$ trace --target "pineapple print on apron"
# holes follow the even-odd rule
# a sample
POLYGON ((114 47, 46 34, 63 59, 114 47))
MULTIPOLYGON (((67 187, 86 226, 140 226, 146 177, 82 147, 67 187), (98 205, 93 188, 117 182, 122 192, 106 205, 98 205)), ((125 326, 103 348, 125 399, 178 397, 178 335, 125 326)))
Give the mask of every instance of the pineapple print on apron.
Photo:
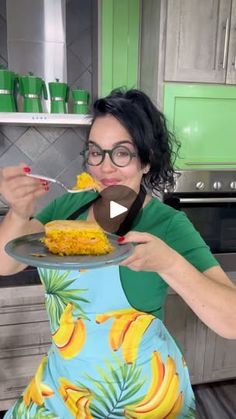
POLYGON ((40 364, 36 373, 23 394, 4 418, 19 418, 23 419, 39 418, 116 419, 120 418, 135 419, 152 419, 195 418, 195 404, 187 367, 180 351, 160 319, 146 313, 140 312, 131 307, 126 297, 121 284, 118 265, 90 270, 72 271, 39 269, 40 277, 45 288, 45 297, 46 307, 50 321, 52 336, 52 345, 40 364))

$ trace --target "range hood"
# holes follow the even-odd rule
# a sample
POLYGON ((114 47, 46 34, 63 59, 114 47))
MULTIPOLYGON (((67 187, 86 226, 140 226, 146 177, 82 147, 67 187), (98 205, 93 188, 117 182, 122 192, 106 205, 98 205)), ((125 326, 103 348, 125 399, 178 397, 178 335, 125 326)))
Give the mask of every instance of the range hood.
POLYGON ((46 83, 54 80, 57 78, 64 82, 67 81, 66 35, 66 0, 19 0, 6 0, 7 29, 8 66, 10 70, 23 75, 31 71, 35 75, 44 79, 46 83))
MULTIPOLYGON (((35 76, 43 78, 46 83, 54 81, 58 79, 63 82, 67 82, 67 65, 66 42, 66 0, 19 0, 6 0, 7 33, 8 69, 24 76, 31 71, 35 76)), ((48 113, 40 114, 33 114, 17 112, 15 113, 0 113, 0 124, 29 125, 82 125, 89 123, 89 117, 71 114, 50 114, 50 101, 43 100, 44 111, 48 113)), ((22 99, 18 97, 19 102, 22 99)))
POLYGON ((91 124, 91 115, 69 114, 58 114, 42 113, 4 112, 0 112, 0 125, 26 126, 64 126, 64 127, 86 126, 91 124))

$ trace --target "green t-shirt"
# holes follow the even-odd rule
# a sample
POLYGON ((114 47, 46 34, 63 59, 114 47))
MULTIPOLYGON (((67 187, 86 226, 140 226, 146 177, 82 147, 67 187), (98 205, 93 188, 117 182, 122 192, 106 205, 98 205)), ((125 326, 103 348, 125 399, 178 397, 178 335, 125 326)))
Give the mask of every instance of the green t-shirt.
MULTIPOLYGON (((132 231, 147 232, 158 237, 183 256, 188 261, 200 271, 202 272, 209 268, 218 264, 208 247, 187 217, 184 212, 178 211, 166 205, 153 197, 133 222, 132 231)), ((140 311, 147 312, 163 319, 163 305, 167 294, 168 286, 164 280, 156 273, 141 271, 137 272, 125 267, 119 266, 122 286, 126 296, 131 306, 140 311)), ((97 194, 92 192, 86 193, 76 194, 66 194, 61 196, 55 200, 39 213, 35 216, 39 221, 44 224, 52 220, 56 220, 67 219, 71 214, 84 205, 95 198, 97 194)), ((86 219, 88 211, 87 209, 78 219, 86 219)))

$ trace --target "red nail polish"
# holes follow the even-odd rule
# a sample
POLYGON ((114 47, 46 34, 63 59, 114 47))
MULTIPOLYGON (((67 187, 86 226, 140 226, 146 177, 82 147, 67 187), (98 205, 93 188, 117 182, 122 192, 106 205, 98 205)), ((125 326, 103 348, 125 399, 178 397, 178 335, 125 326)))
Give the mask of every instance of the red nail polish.
POLYGON ((124 241, 126 239, 124 238, 126 237, 122 236, 118 238, 118 243, 120 243, 124 241))
POLYGON ((49 186, 46 185, 44 188, 46 192, 47 191, 49 190, 49 186))
POLYGON ((24 167, 23 170, 25 173, 30 173, 31 172, 31 168, 29 167, 24 167))

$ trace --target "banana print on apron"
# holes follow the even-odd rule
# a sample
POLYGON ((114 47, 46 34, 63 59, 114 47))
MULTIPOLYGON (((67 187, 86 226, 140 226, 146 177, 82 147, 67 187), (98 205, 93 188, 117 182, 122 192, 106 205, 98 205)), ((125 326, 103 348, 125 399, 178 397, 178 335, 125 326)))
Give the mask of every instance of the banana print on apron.
POLYGON ((154 419, 195 418, 195 403, 188 372, 183 356, 161 320, 150 314, 138 311, 130 306, 121 285, 118 265, 89 270, 71 271, 39 269, 40 278, 45 288, 45 302, 50 322, 52 337, 52 345, 39 366, 35 375, 22 395, 4 417, 22 419, 40 418, 113 419, 123 418, 132 419, 154 419))

